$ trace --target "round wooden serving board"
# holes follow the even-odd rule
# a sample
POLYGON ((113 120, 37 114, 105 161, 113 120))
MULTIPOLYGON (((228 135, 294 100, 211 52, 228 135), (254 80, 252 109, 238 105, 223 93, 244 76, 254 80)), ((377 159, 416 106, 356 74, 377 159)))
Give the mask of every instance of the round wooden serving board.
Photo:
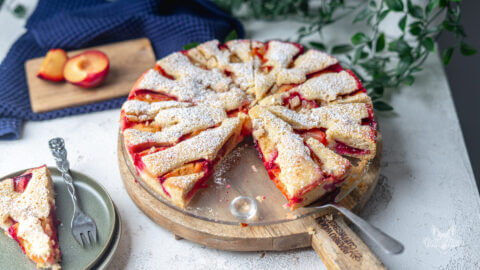
MULTIPOLYGON (((127 192, 137 206, 151 219, 166 229, 174 233, 176 237, 185 239, 217 249, 237 251, 274 251, 287 250, 312 246, 316 251, 328 269, 384 269, 383 265, 359 237, 350 229, 341 216, 336 215, 335 213, 323 212, 286 222, 270 225, 252 226, 228 225, 204 220, 185 214, 166 205, 155 198, 138 183, 127 167, 122 151, 123 143, 119 137, 118 144, 118 156, 120 172, 127 192)), ((347 208, 357 211, 363 207, 372 194, 378 180, 382 148, 382 137, 378 132, 377 145, 377 155, 368 169, 361 183, 346 197, 339 203, 347 208)))

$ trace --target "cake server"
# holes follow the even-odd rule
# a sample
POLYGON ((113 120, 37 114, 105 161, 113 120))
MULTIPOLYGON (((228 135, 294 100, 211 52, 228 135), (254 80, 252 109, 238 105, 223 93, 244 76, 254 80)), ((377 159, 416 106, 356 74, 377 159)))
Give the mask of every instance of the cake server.
POLYGON ((403 252, 404 246, 399 242, 376 227, 372 225, 351 211, 344 207, 337 204, 331 203, 324 204, 322 203, 315 203, 311 205, 305 207, 307 208, 311 208, 327 210, 332 208, 336 210, 349 220, 356 225, 358 229, 364 233, 367 237, 375 243, 385 252, 389 254, 399 254, 403 252))

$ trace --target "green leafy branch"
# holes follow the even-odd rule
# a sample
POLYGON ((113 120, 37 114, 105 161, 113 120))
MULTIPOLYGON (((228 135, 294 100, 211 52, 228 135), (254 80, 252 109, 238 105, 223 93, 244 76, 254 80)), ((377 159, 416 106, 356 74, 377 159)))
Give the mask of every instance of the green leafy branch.
POLYGON ((457 50, 462 54, 468 56, 476 53, 476 49, 464 42, 466 35, 463 27, 460 23, 461 14, 460 7, 461 0, 427 0, 424 5, 416 5, 410 0, 374 0, 354 1, 334 0, 322 0, 318 6, 311 5, 309 0, 215 0, 220 6, 235 14, 239 10, 246 10, 247 18, 272 19, 283 19, 287 16, 306 22, 306 25, 298 29, 296 40, 302 43, 307 37, 311 40, 306 46, 326 51, 336 55, 340 55, 340 62, 346 67, 353 70, 359 76, 372 99, 375 109, 379 110, 388 111, 393 109, 383 98, 386 91, 397 88, 401 85, 410 85, 414 83, 416 74, 421 71, 424 63, 430 53, 435 52, 435 42, 442 33, 449 32, 454 36, 454 44, 442 52, 442 60, 445 65, 449 63, 453 54, 457 50), (323 32, 324 28, 341 20, 353 16, 353 24, 365 24, 367 31, 355 33, 348 42, 326 46, 324 42, 323 32), (402 33, 397 37, 391 37, 381 31, 380 26, 387 16, 394 13, 402 14, 396 25, 402 33))

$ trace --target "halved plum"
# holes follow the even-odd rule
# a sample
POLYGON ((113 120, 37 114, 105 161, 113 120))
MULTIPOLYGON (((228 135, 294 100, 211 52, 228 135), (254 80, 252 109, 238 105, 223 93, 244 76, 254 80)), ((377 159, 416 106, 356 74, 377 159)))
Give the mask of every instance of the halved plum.
POLYGON ((48 51, 48 52, 37 74, 37 77, 43 79, 52 81, 59 82, 64 80, 64 66, 68 59, 67 53, 62 49, 52 49, 48 51))
POLYGON ((71 83, 78 86, 86 88, 90 88, 98 86, 101 82, 105 79, 109 72, 109 60, 106 54, 100 51, 96 50, 90 50, 79 54, 69 59, 65 64, 63 72, 66 80, 71 83))

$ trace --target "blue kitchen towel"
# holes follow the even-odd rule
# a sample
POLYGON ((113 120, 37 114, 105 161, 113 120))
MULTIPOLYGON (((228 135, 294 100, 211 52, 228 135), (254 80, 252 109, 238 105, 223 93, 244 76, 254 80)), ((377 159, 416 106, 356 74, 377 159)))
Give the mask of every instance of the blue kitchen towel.
POLYGON ((24 67, 25 60, 42 56, 51 48, 61 48, 68 50, 83 48, 112 42, 145 37, 150 39, 157 58, 160 58, 174 51, 180 50, 182 46, 191 42, 201 42, 217 38, 222 41, 232 30, 236 30, 239 37, 244 37, 244 31, 240 22, 218 8, 213 2, 205 0, 120 0, 113 2, 102 0, 40 0, 34 12, 28 20, 26 26, 27 32, 15 42, 0 66, 0 139, 18 139, 23 120, 41 120, 120 107, 125 98, 118 98, 102 102, 43 113, 33 113, 30 104, 24 67))

